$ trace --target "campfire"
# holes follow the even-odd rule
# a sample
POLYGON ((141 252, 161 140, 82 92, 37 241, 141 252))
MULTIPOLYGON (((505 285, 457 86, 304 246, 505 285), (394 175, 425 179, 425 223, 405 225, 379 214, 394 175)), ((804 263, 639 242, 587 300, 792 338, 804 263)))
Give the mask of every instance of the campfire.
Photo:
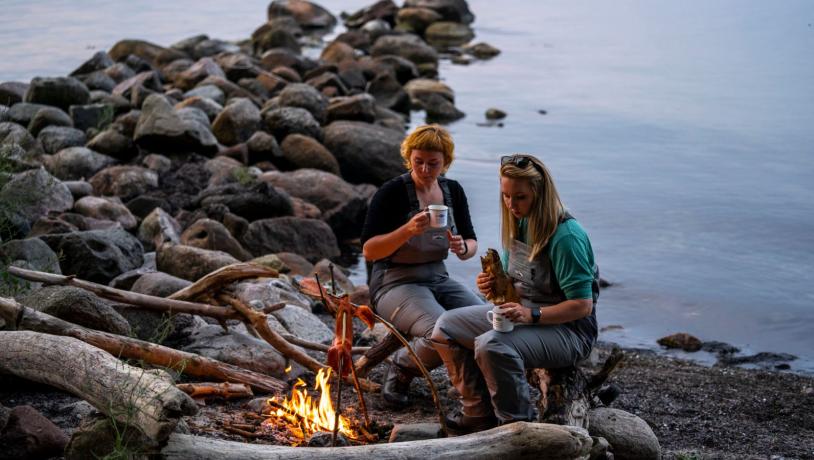
MULTIPOLYGON (((272 408, 272 412, 264 422, 264 425, 276 428, 284 427, 299 440, 306 441, 317 432, 333 432, 337 418, 336 411, 331 400, 331 388, 330 381, 332 372, 330 368, 319 369, 316 376, 314 389, 319 394, 315 397, 308 393, 307 384, 299 378, 292 388, 291 395, 282 399, 276 396, 268 400, 268 404, 272 408)), ((340 414, 338 418, 339 426, 338 431, 348 440, 356 442, 368 442, 370 437, 356 420, 340 414)))

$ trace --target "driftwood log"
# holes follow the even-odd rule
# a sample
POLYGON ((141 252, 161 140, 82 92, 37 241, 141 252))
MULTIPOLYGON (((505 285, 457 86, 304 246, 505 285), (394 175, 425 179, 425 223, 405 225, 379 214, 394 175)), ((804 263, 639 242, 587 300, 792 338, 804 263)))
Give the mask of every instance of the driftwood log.
POLYGON ((21 305, 12 299, 0 297, 0 318, 5 320, 7 327, 75 338, 107 352, 116 357, 140 360, 150 364, 167 368, 195 377, 248 384, 256 390, 267 393, 278 393, 286 391, 288 385, 276 378, 194 354, 131 338, 86 328, 21 305))
POLYGON ((251 444, 213 439, 181 434, 173 434, 161 452, 162 458, 169 460, 266 460, 275 459, 298 460, 375 459, 379 460, 398 459, 462 459, 473 460, 503 458, 510 458, 514 460, 547 458, 554 459, 577 459, 588 458, 593 442, 587 431, 574 427, 535 423, 518 422, 489 430, 459 437, 359 446, 330 448, 288 447, 251 444))
POLYGON ((176 387, 187 394, 196 399, 200 399, 210 397, 218 397, 226 399, 253 397, 253 393, 248 385, 231 383, 213 383, 207 382, 205 383, 193 383, 177 384, 176 387))
POLYGON ((137 428, 152 441, 162 443, 174 429, 181 416, 194 414, 198 411, 195 402, 187 395, 181 391, 160 371, 149 371, 128 365, 105 352, 74 338, 56 336, 28 331, 2 331, 0 335, 0 372, 52 386, 74 394, 93 405, 96 409, 124 425, 137 428))

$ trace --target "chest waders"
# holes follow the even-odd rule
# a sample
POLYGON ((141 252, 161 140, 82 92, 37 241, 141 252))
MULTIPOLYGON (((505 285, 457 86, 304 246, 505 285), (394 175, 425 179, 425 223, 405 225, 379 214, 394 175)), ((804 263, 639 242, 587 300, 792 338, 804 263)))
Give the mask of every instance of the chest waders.
MULTIPOLYGON (((391 287, 402 284, 413 283, 431 282, 446 276, 447 272, 443 260, 447 258, 449 251, 449 241, 447 237, 447 230, 456 233, 452 204, 452 199, 447 180, 443 177, 438 177, 438 183, 442 192, 444 204, 449 207, 448 213, 447 226, 439 228, 431 227, 421 234, 412 237, 389 257, 373 263, 370 280, 371 299, 375 305, 378 298, 391 287)), ((407 221, 420 212, 425 212, 420 206, 414 183, 409 172, 400 176, 406 187, 410 210, 406 217, 407 221)))
MULTIPOLYGON (((515 238, 509 253, 508 270, 507 274, 514 280, 514 287, 521 299, 521 304, 529 308, 544 307, 558 304, 567 300, 565 295, 558 282, 549 253, 549 246, 546 246, 534 260, 529 261, 532 247, 515 238)), ((595 314, 595 308, 599 292, 599 275, 598 266, 593 265, 594 276, 592 287, 593 308, 591 314, 586 317, 566 324, 578 334, 593 341, 597 334, 597 324, 595 314)), ((566 213, 560 220, 560 225, 574 217, 566 213)))

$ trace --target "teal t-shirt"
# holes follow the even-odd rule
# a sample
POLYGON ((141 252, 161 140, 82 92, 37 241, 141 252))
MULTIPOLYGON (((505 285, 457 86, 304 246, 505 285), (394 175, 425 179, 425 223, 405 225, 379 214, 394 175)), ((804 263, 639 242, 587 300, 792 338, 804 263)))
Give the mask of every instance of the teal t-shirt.
MULTIPOLYGON (((593 299, 592 285, 594 277, 594 268, 595 262, 591 244, 587 234, 580 224, 574 219, 569 219, 559 225, 548 245, 548 250, 556 278, 567 299, 593 299)), ((528 243, 526 237, 528 220, 524 218, 519 220, 518 240, 528 243)), ((508 252, 504 248, 503 261, 504 270, 508 270, 508 252)))

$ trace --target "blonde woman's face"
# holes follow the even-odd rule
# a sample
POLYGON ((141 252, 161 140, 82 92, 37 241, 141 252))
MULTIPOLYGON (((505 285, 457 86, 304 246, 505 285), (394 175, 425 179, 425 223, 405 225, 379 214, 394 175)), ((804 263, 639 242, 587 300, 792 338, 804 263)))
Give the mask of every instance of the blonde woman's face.
POLYGON ((514 179, 506 177, 501 177, 500 184, 501 194, 504 206, 510 211, 515 218, 523 218, 529 215, 532 205, 534 197, 530 181, 525 179, 514 179))

